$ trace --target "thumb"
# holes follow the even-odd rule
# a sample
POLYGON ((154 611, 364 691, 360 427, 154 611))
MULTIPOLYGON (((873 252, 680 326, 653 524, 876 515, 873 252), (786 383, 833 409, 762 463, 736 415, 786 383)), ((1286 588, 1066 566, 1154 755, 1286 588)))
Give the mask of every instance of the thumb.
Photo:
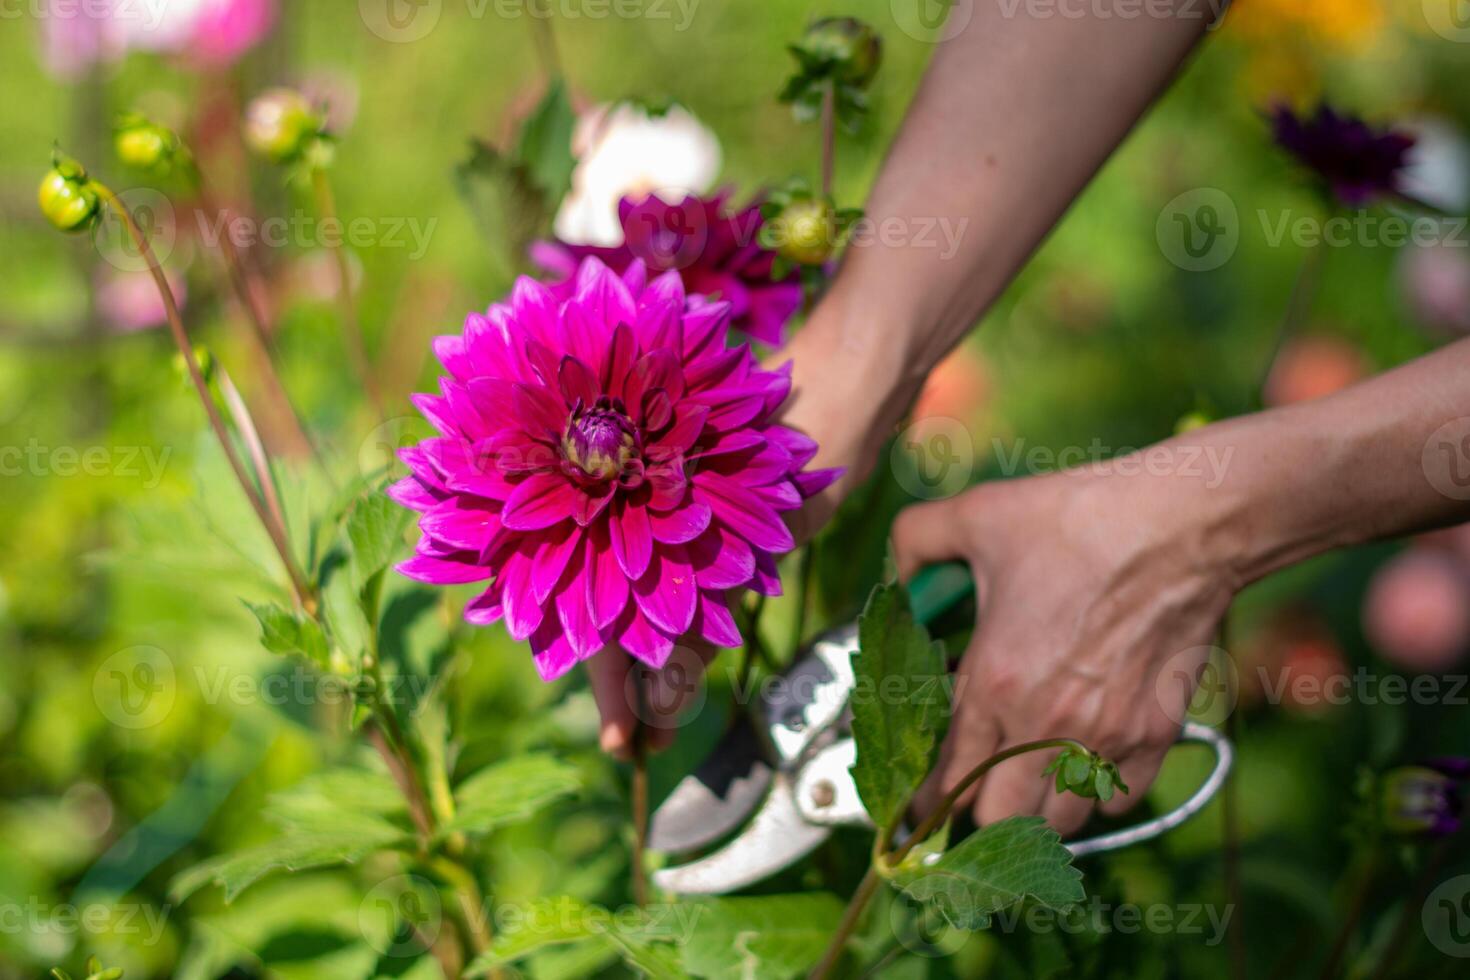
POLYGON ((960 529, 963 496, 913 505, 900 512, 893 525, 892 542, 900 580, 906 581, 924 566, 959 558, 967 558, 967 537, 960 529))

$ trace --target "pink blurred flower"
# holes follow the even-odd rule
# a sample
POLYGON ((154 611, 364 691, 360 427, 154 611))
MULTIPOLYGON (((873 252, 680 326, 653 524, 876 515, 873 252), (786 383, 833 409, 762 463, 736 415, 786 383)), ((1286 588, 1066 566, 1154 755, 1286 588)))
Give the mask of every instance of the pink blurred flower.
POLYGON ((1470 579, 1463 564, 1447 553, 1415 548, 1393 559, 1379 570, 1369 588, 1363 612, 1365 634, 1385 658, 1405 669, 1424 672, 1443 671, 1458 664, 1470 643, 1470 579))
POLYGON ((194 0, 198 7, 189 29, 189 42, 183 53, 196 62, 215 66, 233 63, 262 40, 274 25, 277 14, 275 0, 194 0))
POLYGON ((687 292, 717 298, 731 305, 732 327, 753 339, 777 347, 783 342, 785 325, 800 308, 803 296, 799 274, 794 270, 780 280, 772 280, 775 252, 762 248, 756 239, 764 220, 756 203, 728 211, 729 190, 704 199, 691 195, 672 205, 654 194, 640 200, 624 198, 618 208, 623 234, 620 246, 583 245, 559 241, 535 243, 531 258, 558 279, 551 287, 560 300, 568 298, 574 288, 572 276, 580 260, 594 255, 618 274, 639 260, 654 272, 677 270, 687 292))
POLYGON ((130 49, 178 55, 195 66, 218 67, 229 65, 262 40, 276 22, 276 0, 169 0, 161 4, 108 0, 49 0, 42 22, 43 57, 48 69, 62 77, 76 77, 94 65, 115 61, 130 49))
POLYGON ((1400 290, 1413 316, 1425 326, 1440 333, 1457 334, 1470 332, 1470 258, 1463 249, 1442 244, 1428 246, 1414 245, 1406 247, 1398 257, 1397 276, 1400 290))
POLYGON ((96 0, 90 3, 77 3, 70 0, 49 0, 40 17, 42 63, 52 74, 62 78, 74 78, 83 74, 94 65, 109 63, 119 58, 126 49, 127 34, 115 16, 115 0, 96 0))
MULTIPOLYGON (((96 290, 96 301, 99 314, 108 325, 118 332, 130 333, 164 325, 166 321, 165 308, 151 275, 146 271, 124 271, 110 268, 99 274, 96 290)), ((165 276, 180 307, 184 306, 187 296, 184 278, 171 270, 165 270, 165 276)))
POLYGON ((647 283, 644 263, 635 259, 619 277, 595 257, 580 265, 571 297, 564 300, 531 278, 519 279, 508 301, 467 318, 463 334, 438 338, 434 349, 447 371, 439 396, 418 395, 414 402, 440 434, 400 453, 413 474, 390 488, 392 499, 423 514, 416 556, 398 567, 408 577, 435 584, 491 582, 464 613, 476 625, 503 619, 513 638, 529 641, 538 672, 549 681, 613 644, 654 667, 664 665, 678 637, 689 631, 718 646, 737 646, 742 641, 726 603, 725 590, 747 587, 771 596, 781 591, 774 559, 794 546, 781 516, 832 481, 833 471, 803 471, 818 449, 810 439, 771 421, 790 391, 790 375, 760 369, 747 346, 726 347, 731 304, 687 296, 679 275, 670 271, 647 283))
POLYGON ((1308 336, 1288 340, 1277 356, 1265 384, 1264 401, 1269 406, 1282 406, 1324 397, 1353 384, 1368 373, 1368 366, 1361 352, 1350 343, 1331 336, 1308 336))

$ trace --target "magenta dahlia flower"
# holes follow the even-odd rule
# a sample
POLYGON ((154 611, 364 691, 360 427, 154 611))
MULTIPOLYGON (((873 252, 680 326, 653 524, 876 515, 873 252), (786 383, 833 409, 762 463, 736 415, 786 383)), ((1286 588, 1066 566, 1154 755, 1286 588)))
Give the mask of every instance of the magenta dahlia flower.
POLYGON ((784 327, 801 306, 803 295, 799 274, 793 271, 779 280, 773 278, 774 252, 761 247, 756 240, 763 220, 757 203, 727 214, 728 190, 709 197, 686 196, 681 203, 670 204, 653 194, 640 201, 624 197, 618 207, 624 238, 622 245, 610 247, 553 241, 536 243, 530 252, 534 261, 559 279, 550 286, 558 299, 569 299, 577 287, 574 278, 578 262, 589 256, 597 257, 619 274, 639 259, 654 273, 678 270, 686 292, 719 299, 730 304, 733 328, 751 338, 776 347, 783 343, 784 327))
POLYGON ((416 555, 398 567, 405 576, 433 584, 490 582, 464 613, 476 625, 502 620, 515 640, 529 640, 540 676, 549 681, 612 644, 655 668, 663 665, 679 636, 690 632, 720 647, 742 643, 727 605, 726 590, 748 587, 769 596, 780 593, 774 557, 794 547, 781 515, 830 483, 837 472, 803 470, 818 450, 813 440, 771 421, 790 391, 789 373, 760 369, 747 346, 726 347, 731 305, 690 296, 673 270, 647 283, 645 265, 634 259, 620 277, 595 257, 581 262, 570 299, 560 300, 544 284, 522 277, 507 302, 468 317, 462 335, 439 337, 434 350, 449 374, 440 380, 441 394, 415 396, 414 401, 439 434, 401 452, 412 474, 388 489, 394 500, 422 514, 416 555))

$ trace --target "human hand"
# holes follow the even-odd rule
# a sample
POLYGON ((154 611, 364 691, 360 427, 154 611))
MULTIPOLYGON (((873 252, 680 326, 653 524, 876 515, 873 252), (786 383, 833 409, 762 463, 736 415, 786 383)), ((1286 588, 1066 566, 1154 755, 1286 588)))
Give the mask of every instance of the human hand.
MULTIPOLYGON (((919 809, 928 810, 982 760, 1017 743, 1056 737, 1074 738, 1118 765, 1132 795, 1115 797, 1101 808, 1110 815, 1128 808, 1149 787, 1179 730, 1194 688, 1174 681, 1175 672, 1194 678, 1203 667, 1215 630, 1237 586, 1233 576, 1213 556, 1214 536, 1208 519, 1214 491, 1198 480, 1152 467, 1133 473, 1124 462, 982 486, 954 498, 914 506, 901 513, 893 530, 900 575, 906 579, 924 565, 958 558, 970 563, 977 586, 978 624, 956 676, 954 718, 935 773, 920 795, 919 809)), ((1063 833, 1077 830, 1087 818, 1094 801, 1052 792, 1052 782, 1041 775, 1047 761, 1034 755, 1001 762, 963 801, 982 825, 1016 814, 1040 814, 1063 833)))

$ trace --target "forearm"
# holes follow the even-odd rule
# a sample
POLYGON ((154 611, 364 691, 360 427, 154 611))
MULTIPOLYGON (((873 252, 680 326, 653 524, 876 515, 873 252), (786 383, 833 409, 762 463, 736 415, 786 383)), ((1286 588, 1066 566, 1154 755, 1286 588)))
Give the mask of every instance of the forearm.
POLYGON ((1462 341, 1324 399, 1265 412, 1216 425, 1165 444, 1183 447, 1198 445, 1223 463, 1223 477, 1216 488, 1201 487, 1196 495, 1205 512, 1203 545, 1241 585, 1326 550, 1470 519, 1470 392, 1470 341, 1462 341))
POLYGON ((976 4, 969 25, 938 49, 865 207, 870 228, 906 228, 907 235, 873 235, 852 247, 812 326, 849 358, 888 371, 887 387, 914 390, 937 361, 975 324, 1166 83, 1208 26, 1198 7, 1178 16, 1100 17, 1091 12, 1081 16, 1026 17, 1024 5, 976 4))

